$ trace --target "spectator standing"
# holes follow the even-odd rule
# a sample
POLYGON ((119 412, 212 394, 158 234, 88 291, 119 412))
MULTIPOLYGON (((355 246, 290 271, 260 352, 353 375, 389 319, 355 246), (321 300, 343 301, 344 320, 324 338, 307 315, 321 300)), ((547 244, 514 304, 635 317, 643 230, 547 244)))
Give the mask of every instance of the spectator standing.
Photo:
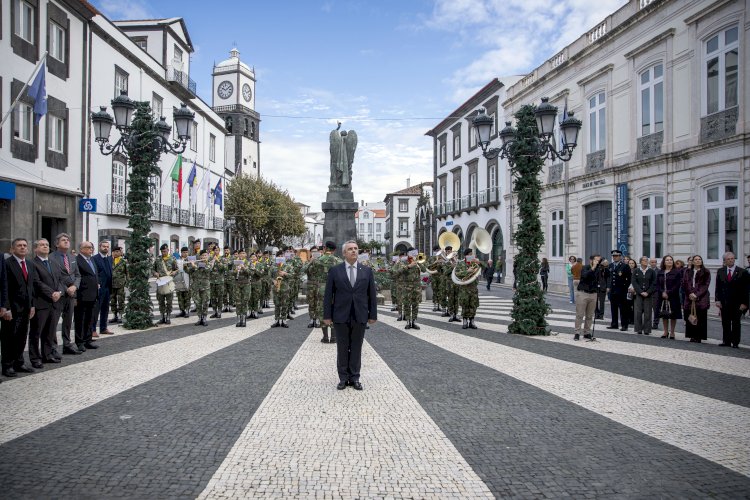
POLYGON ((724 257, 724 266, 717 271, 717 275, 715 293, 716 307, 720 309, 723 333, 723 340, 720 346, 730 345, 738 349, 740 340, 741 330, 740 318, 743 312, 748 309, 750 302, 750 286, 748 282, 750 278, 749 272, 735 264, 735 255, 731 252, 725 252, 724 257))
POLYGON ((624 261, 630 270, 631 274, 631 282, 628 286, 628 289, 626 293, 626 304, 627 306, 625 312, 627 319, 627 324, 629 325, 634 324, 635 293, 631 291, 632 283, 632 278, 633 272, 638 268, 636 261, 625 256, 624 261))
POLYGON ((98 298, 98 272, 93 258, 94 246, 92 242, 86 241, 79 244, 79 254, 76 258, 81 279, 76 296, 76 304, 74 308, 74 324, 77 349, 83 352, 87 349, 97 349, 98 347, 93 343, 91 326, 94 322, 93 311, 98 298))
POLYGON ((2 322, 0 329, 0 343, 2 370, 3 375, 9 377, 16 377, 18 372, 33 373, 34 369, 24 363, 24 351, 26 347, 30 320, 35 316, 33 283, 35 278, 33 262, 27 258, 28 248, 27 239, 17 238, 12 241, 11 248, 11 254, 4 262, 7 282, 9 310, 2 322))
POLYGON ((608 289, 611 308, 611 323, 608 329, 618 329, 621 323, 620 331, 627 331, 629 315, 627 312, 627 291, 631 282, 631 268, 622 261, 622 253, 616 249, 611 251, 613 261, 610 265, 610 281, 608 289))
POLYGON ((99 285, 98 299, 92 317, 92 331, 94 338, 95 336, 97 317, 99 325, 99 334, 105 334, 109 335, 113 334, 107 327, 108 323, 109 309, 113 282, 112 277, 113 260, 110 254, 110 241, 103 241, 99 243, 99 253, 92 258, 95 263, 97 270, 97 277, 99 285))
POLYGON ((31 323, 28 345, 31 365, 35 368, 43 368, 43 363, 60 363, 61 357, 57 350, 56 329, 60 312, 60 300, 65 294, 65 286, 61 283, 62 272, 57 263, 49 259, 49 242, 45 239, 39 239, 34 244, 35 257, 33 261, 35 268, 34 290, 35 298, 34 304, 36 313, 31 323))
POLYGON ((495 272, 492 259, 489 259, 483 272, 487 283, 485 289, 490 290, 494 275, 495 272))
POLYGON ((666 338, 675 339, 675 331, 677 320, 682 318, 682 308, 679 300, 679 292, 682 282, 682 272, 674 267, 674 258, 670 255, 666 255, 662 260, 661 265, 657 277, 658 310, 662 320, 664 333, 661 338, 666 338), (662 316, 662 311, 665 310, 664 302, 669 302, 670 314, 666 317, 662 316))
POLYGON ((686 321, 686 336, 692 342, 700 343, 703 340, 707 340, 707 313, 710 306, 710 295, 709 290, 711 278, 710 271, 703 266, 703 261, 701 256, 697 255, 691 258, 691 266, 685 270, 683 274, 682 287, 684 291, 685 297, 683 304, 686 318, 690 316, 694 307, 697 318, 697 322, 694 326, 690 321, 686 321))
POLYGON ((572 271, 572 267, 576 264, 576 257, 571 255, 569 258, 565 268, 568 282, 569 294, 569 301, 571 304, 575 304, 575 293, 576 289, 574 283, 574 279, 572 271))
POLYGON ((548 276, 550 271, 550 267, 547 258, 542 258, 540 269, 540 275, 542 283, 542 288, 545 293, 548 289, 548 276))
MULTIPOLYGON (((657 309, 658 303, 658 297, 654 296, 652 300, 653 304, 652 327, 652 330, 655 330, 659 328, 659 310, 657 309)), ((658 262, 656 258, 649 258, 649 267, 654 270, 658 279, 658 275, 659 269, 658 262)))
POLYGON ((69 354, 73 355, 82 354, 76 347, 75 343, 71 337, 71 329, 73 321, 73 316, 77 290, 79 288, 81 277, 78 268, 77 260, 71 252, 71 246, 70 235, 66 233, 60 233, 56 238, 56 250, 50 258, 58 263, 62 272, 61 280, 66 289, 65 296, 59 300, 60 314, 62 318, 61 329, 63 345, 63 354, 69 354))
POLYGON ((644 256, 640 258, 640 266, 633 271, 631 289, 634 296, 634 329, 637 334, 641 334, 650 335, 652 327, 651 316, 653 312, 653 295, 656 291, 656 285, 657 275, 655 271, 648 266, 648 258, 644 256))
MULTIPOLYGON (((572 266, 571 270, 573 277, 574 288, 577 292, 578 287, 581 277, 581 273, 583 269, 583 261, 581 257, 576 258, 576 262, 572 266)), ((574 304, 575 302, 575 296, 574 298, 574 304)))
POLYGON ((589 264, 582 269, 577 291, 579 292, 576 303, 576 310, 575 331, 574 340, 580 340, 581 327, 583 323, 584 338, 591 338, 591 325, 597 302, 597 293, 599 285, 600 264, 601 256, 597 254, 591 256, 589 264))
POLYGON ((597 293, 597 304, 595 312, 595 319, 600 320, 604 319, 604 315, 606 296, 610 278, 609 262, 605 257, 598 266, 599 271, 597 275, 599 279, 599 285, 597 293))

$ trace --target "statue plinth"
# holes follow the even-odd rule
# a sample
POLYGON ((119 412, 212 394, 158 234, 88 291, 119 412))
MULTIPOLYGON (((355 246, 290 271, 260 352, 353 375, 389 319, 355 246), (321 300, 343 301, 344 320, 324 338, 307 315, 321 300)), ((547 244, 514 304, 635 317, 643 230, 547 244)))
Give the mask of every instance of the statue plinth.
POLYGON ((326 202, 322 203, 322 209, 325 214, 325 219, 323 231, 323 241, 333 241, 337 246, 336 255, 341 256, 341 251, 344 243, 349 240, 356 240, 356 231, 355 214, 359 207, 353 198, 353 193, 349 190, 333 189, 330 185, 327 195, 326 202))

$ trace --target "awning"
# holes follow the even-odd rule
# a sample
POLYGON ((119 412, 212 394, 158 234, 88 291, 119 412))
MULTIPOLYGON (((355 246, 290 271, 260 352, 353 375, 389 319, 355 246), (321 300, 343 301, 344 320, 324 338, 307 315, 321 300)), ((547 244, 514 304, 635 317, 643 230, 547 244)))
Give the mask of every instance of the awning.
POLYGON ((16 198, 16 187, 15 183, 0 181, 0 199, 13 200, 16 198))

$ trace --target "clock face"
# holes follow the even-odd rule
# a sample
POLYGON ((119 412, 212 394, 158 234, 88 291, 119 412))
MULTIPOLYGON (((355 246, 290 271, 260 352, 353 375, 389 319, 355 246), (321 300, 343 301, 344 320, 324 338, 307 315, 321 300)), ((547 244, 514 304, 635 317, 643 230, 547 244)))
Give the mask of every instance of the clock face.
POLYGON ((247 83, 243 85, 242 90, 242 94, 245 101, 250 102, 250 101, 252 97, 252 91, 250 86, 247 83))
POLYGON ((232 95, 233 91, 233 86, 231 82, 226 80, 219 84, 218 89, 218 94, 221 98, 226 99, 232 95))

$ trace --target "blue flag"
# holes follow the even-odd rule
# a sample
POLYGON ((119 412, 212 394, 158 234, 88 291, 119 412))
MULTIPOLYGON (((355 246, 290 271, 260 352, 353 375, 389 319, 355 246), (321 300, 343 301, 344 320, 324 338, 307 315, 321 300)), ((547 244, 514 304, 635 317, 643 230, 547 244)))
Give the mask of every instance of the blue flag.
POLYGON ((28 90, 28 95, 34 99, 34 104, 33 109, 35 117, 35 123, 39 123, 41 117, 47 113, 46 73, 46 62, 43 62, 34 80, 28 90))
POLYGON ((214 195, 214 204, 217 204, 223 211, 223 199, 222 184, 222 180, 220 179, 217 184, 215 188, 213 193, 214 195))
POLYGON ((197 174, 196 163, 194 159, 191 170, 187 178, 187 184, 192 187, 194 186, 195 178, 197 174))

